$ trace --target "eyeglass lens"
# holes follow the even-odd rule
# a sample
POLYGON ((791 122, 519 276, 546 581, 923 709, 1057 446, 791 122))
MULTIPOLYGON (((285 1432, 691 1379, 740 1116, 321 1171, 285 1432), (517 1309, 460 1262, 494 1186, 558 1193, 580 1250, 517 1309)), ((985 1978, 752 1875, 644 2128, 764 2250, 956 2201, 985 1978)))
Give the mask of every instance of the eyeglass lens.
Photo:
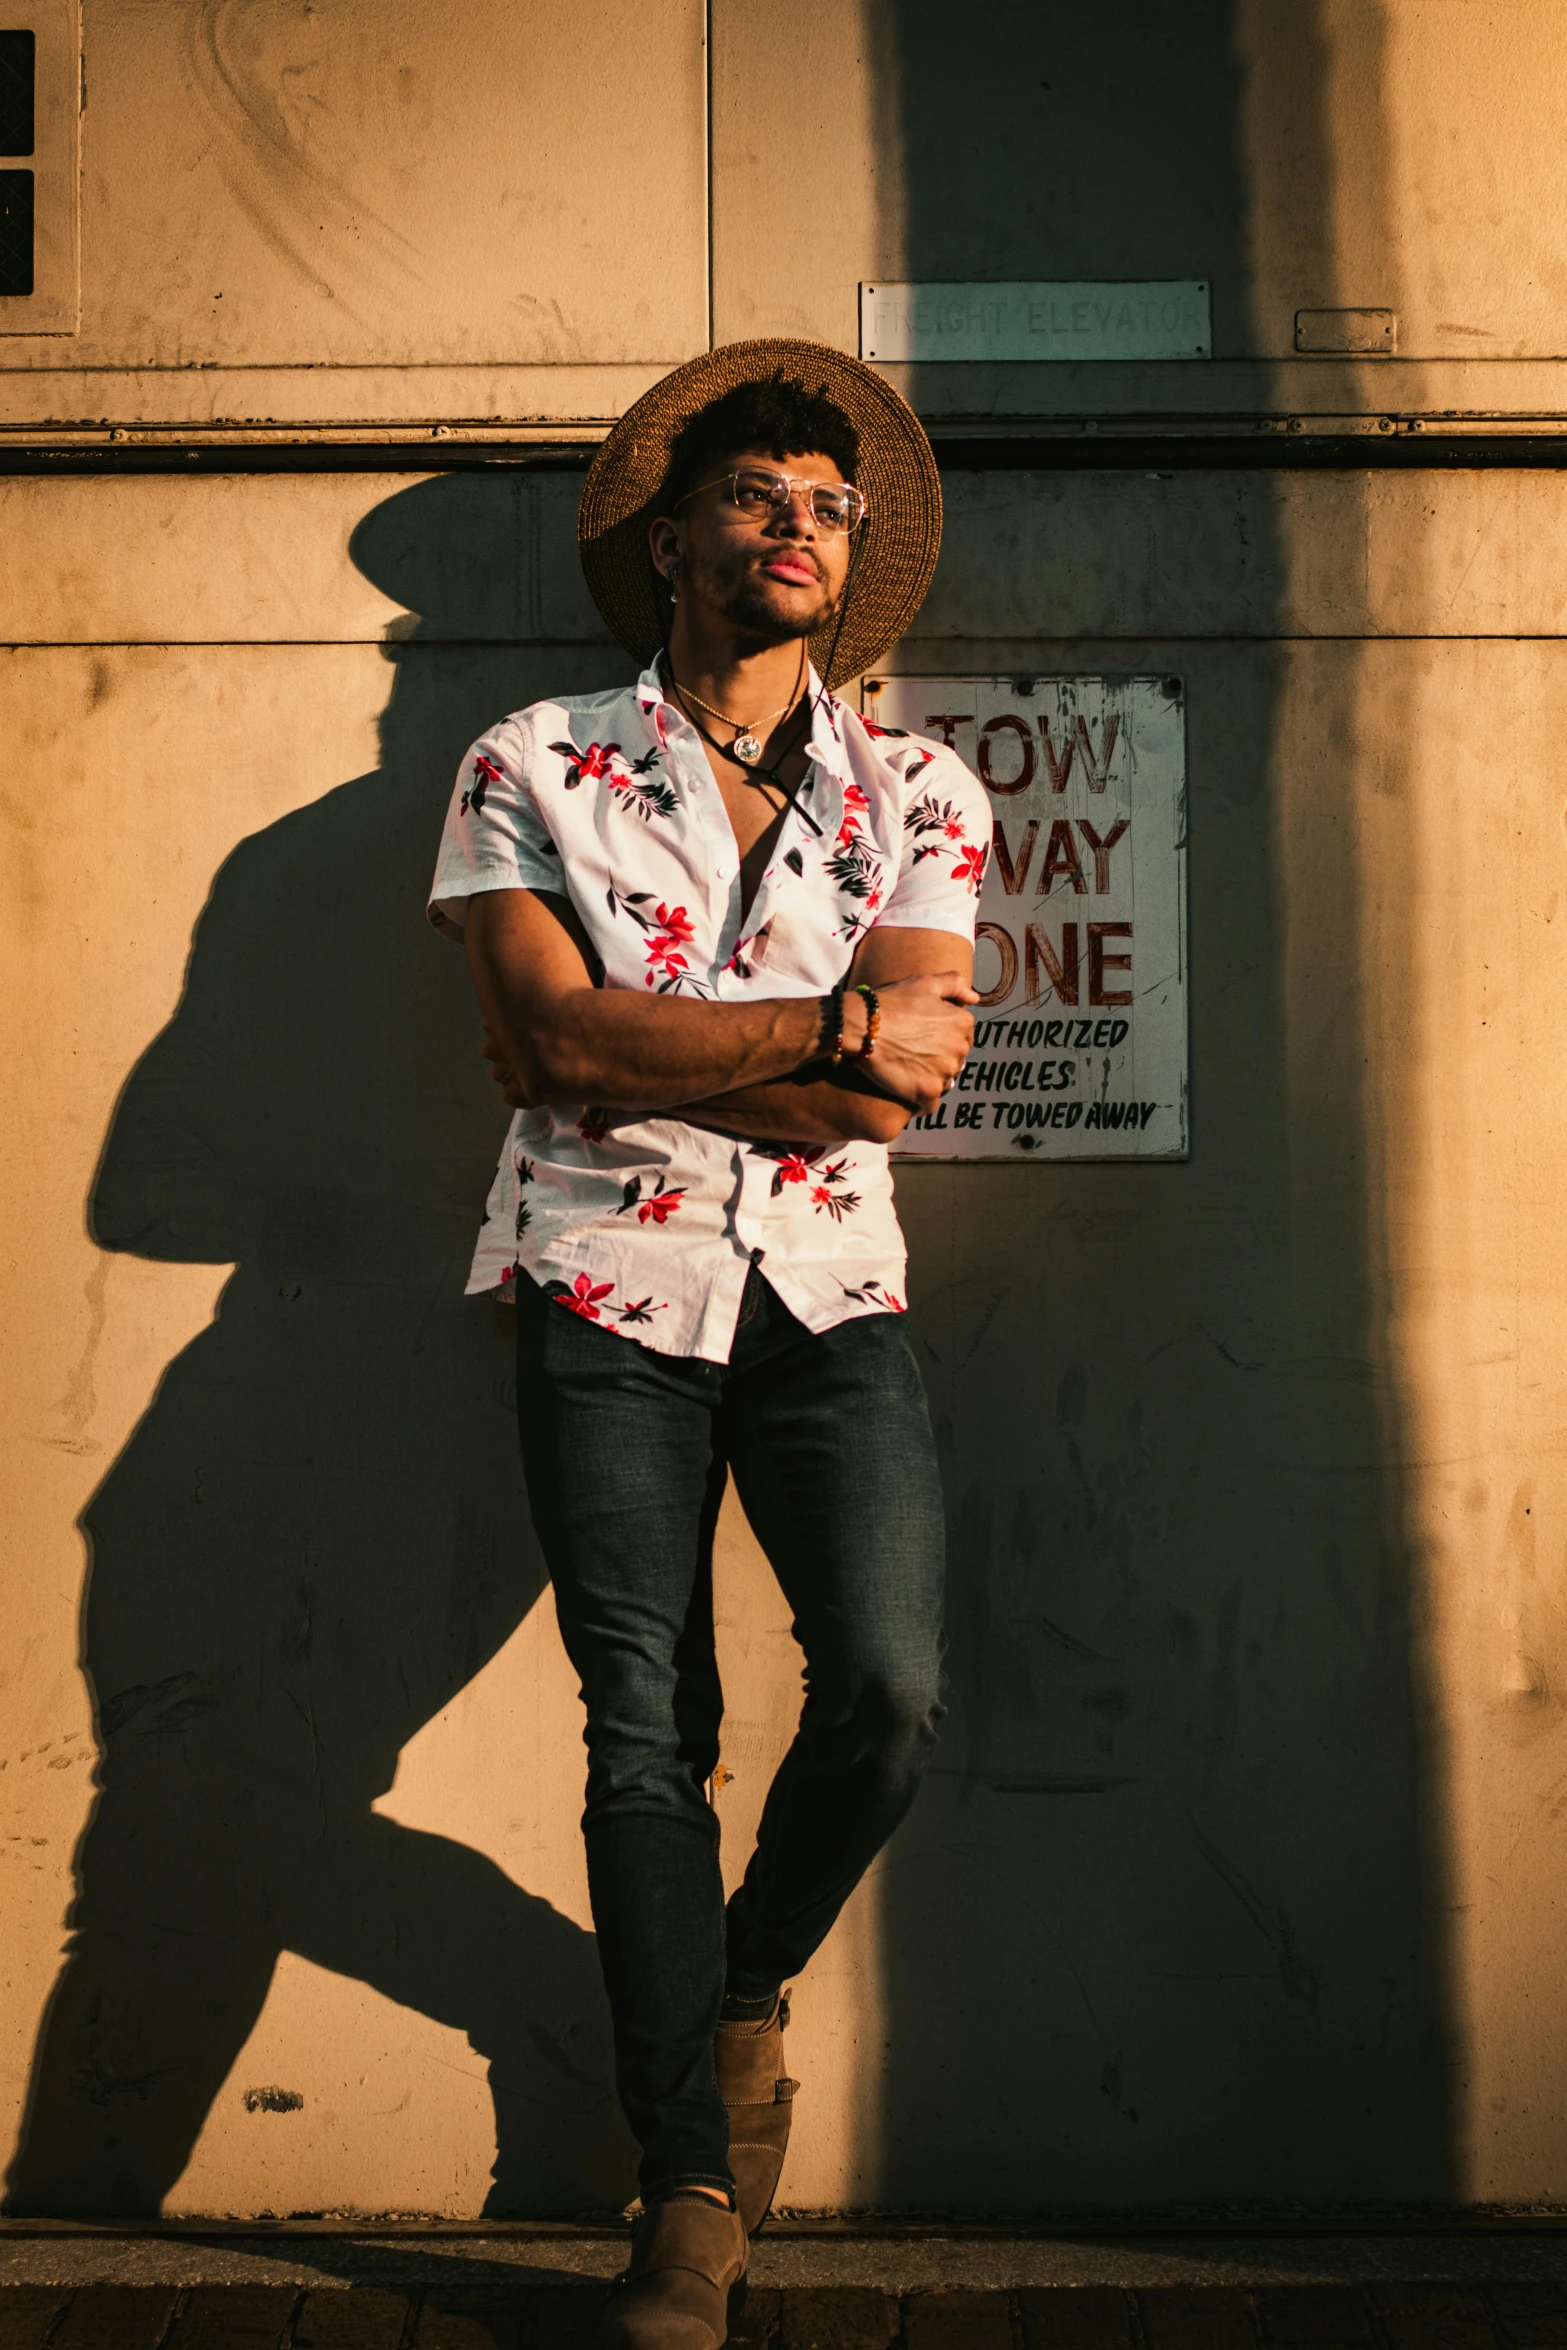
POLYGON ((852 485, 795 483, 788 475, 767 473, 759 469, 742 471, 734 477, 733 498, 743 511, 756 515, 786 506, 793 488, 808 489, 810 509, 818 527, 829 530, 854 528, 864 512, 864 498, 852 485))

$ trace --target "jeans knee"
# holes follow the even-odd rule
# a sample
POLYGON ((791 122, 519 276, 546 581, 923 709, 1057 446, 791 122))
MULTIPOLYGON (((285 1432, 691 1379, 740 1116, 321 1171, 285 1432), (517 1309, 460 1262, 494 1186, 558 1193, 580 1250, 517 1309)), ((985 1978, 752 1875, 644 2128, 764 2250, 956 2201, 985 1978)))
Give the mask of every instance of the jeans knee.
POLYGON ((677 1701, 627 1703, 624 1689, 616 1701, 587 1704, 587 1814, 623 1807, 674 1816, 707 1807, 705 1788, 719 1760, 718 1728, 704 1709, 684 1709, 677 1701))
POLYGON ((886 1744, 891 1748, 927 1750, 934 1745, 945 1710, 940 1693, 939 1677, 935 1676, 884 1682, 879 1690, 879 1706, 886 1744))
POLYGON ((893 1773, 919 1773, 935 1743, 945 1711, 937 1671, 866 1669, 840 1705, 827 1708, 828 1720, 848 1737, 860 1756, 893 1773))
POLYGON ((655 1740, 611 1739, 590 1743, 584 1819, 590 1825, 607 1814, 626 1813, 685 1820, 699 1818, 705 1825, 713 1816, 705 1791, 713 1763, 680 1750, 674 1743, 655 1740))

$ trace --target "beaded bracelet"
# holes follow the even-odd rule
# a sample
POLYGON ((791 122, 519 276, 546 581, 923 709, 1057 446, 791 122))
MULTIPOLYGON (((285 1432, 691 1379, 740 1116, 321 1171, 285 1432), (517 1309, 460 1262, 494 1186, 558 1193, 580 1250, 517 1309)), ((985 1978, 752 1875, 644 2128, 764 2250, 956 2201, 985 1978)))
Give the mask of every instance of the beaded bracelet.
POLYGON ((840 981, 823 1001, 825 1009, 822 1035, 823 1047, 832 1065, 836 1066, 841 1063, 844 1052, 844 1003, 847 981, 840 981))
POLYGON ((879 1032, 880 1018, 879 995, 866 983, 857 983, 855 991, 861 995, 865 1002, 867 1013, 867 1025, 865 1035, 856 1057, 862 1061, 867 1061, 872 1057, 879 1032))

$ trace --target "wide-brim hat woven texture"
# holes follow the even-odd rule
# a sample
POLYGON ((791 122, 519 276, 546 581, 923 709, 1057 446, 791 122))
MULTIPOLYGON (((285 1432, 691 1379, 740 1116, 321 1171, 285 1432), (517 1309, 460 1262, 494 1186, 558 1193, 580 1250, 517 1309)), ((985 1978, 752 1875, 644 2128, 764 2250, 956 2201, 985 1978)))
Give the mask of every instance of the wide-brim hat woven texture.
POLYGON ((640 661, 649 661, 666 640, 669 600, 653 565, 648 540, 676 435, 697 411, 743 382, 780 374, 824 393, 845 411, 860 438, 856 481, 867 502, 848 605, 834 652, 835 619, 810 639, 811 658, 829 687, 872 668, 912 622, 929 584, 939 551, 943 513, 939 475, 928 438, 909 405, 867 364, 828 347, 799 339, 767 338, 724 345, 677 368, 650 389, 611 431, 589 469, 578 512, 579 551, 592 599, 619 642, 640 661))

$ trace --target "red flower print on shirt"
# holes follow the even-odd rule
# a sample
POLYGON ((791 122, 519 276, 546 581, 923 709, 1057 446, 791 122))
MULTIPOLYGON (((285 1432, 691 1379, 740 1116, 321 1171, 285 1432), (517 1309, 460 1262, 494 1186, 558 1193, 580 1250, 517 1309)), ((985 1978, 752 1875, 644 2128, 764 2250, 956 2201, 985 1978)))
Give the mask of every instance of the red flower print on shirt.
POLYGON ((846 828, 833 852, 826 860, 825 869, 838 889, 848 896, 864 899, 881 879, 881 863, 870 844, 846 828))
POLYGON ((875 1279, 867 1278, 858 1287, 839 1283, 843 1296, 856 1302, 865 1302, 882 1306, 894 1313, 904 1313, 907 1307, 896 1295, 875 1279))
POLYGON ((649 988, 659 983, 659 975, 664 974, 660 993, 679 986, 682 976, 688 973, 687 958, 679 950, 693 941, 694 929, 684 907, 670 908, 660 901, 655 918, 660 927, 649 937, 645 950, 649 967, 644 981, 649 988))
POLYGON ((462 796, 460 806, 462 813, 482 811, 488 786, 503 780, 502 771, 498 764, 485 755, 475 752, 473 756, 474 778, 462 796))
POLYGON ((778 1197, 786 1184, 803 1183, 809 1180, 811 1169, 811 1161, 807 1156, 796 1153, 791 1153, 784 1156, 776 1167, 771 1186, 771 1197, 778 1197))
POLYGON ((607 1134, 609 1121, 607 1111, 594 1105, 586 1108, 576 1123, 578 1134, 589 1144, 601 1143, 607 1134))
POLYGON ((957 882, 965 882, 977 893, 980 887, 986 867, 986 850, 981 846, 971 844, 964 849, 953 865, 953 879, 957 882))
POLYGON ((614 1283, 610 1282, 595 1285, 588 1273, 580 1273, 569 1291, 563 1287, 553 1292, 556 1302, 585 1319, 600 1320, 599 1302, 613 1293, 614 1283))
POLYGON ((647 950, 649 966, 644 983, 650 988, 658 987, 659 992, 667 992, 678 987, 682 978, 689 972, 685 956, 677 951, 676 941, 667 937, 650 940, 647 950))
POLYGON ((563 788, 573 792, 586 782, 604 781, 646 823, 656 816, 673 817, 678 805, 673 786, 667 777, 653 774, 662 757, 658 744, 637 759, 629 760, 618 742, 593 742, 580 752, 570 741, 552 743, 549 747, 568 762, 563 788))
POLYGON ((667 777, 649 773, 660 761, 660 750, 655 747, 638 760, 625 764, 607 775, 608 787, 621 795, 620 803, 630 808, 645 822, 651 822, 655 816, 670 818, 676 815, 678 804, 673 786, 667 777))
POLYGON ((601 744, 595 741, 580 751, 569 741, 550 743, 549 748, 567 761, 564 789, 574 791, 584 782, 597 781, 610 775, 616 761, 624 763, 620 745, 616 743, 601 744))
POLYGON ((645 1224, 651 1221, 662 1227, 672 1213, 677 1211, 686 1195, 686 1187, 671 1187, 661 1172, 651 1195, 643 1196, 641 1175, 634 1176, 625 1186, 621 1205, 613 1212, 618 1216, 636 1207, 638 1223, 645 1224))
POLYGON ((938 801, 932 794, 927 794, 905 810, 904 829, 912 835, 917 844, 912 862, 917 863, 938 852, 942 840, 966 841, 966 830, 957 807, 952 801, 938 801), (936 834, 940 838, 926 838, 936 834))
POLYGON ((815 1213, 827 1212, 836 1222, 856 1212, 861 1204, 860 1195, 843 1187, 847 1180, 844 1170, 848 1161, 841 1159, 822 1169, 820 1182, 813 1186, 810 1195, 815 1213))
MULTIPOLYGON (((839 843, 825 861, 825 872, 845 897, 865 904, 875 894, 879 906, 883 871, 880 859, 868 840, 850 829, 846 819, 845 834, 839 835, 839 843)), ((866 912, 856 912, 852 906, 846 911, 846 919, 836 935, 850 941, 868 926, 874 907, 867 905, 866 912)))
POLYGON ((671 908, 660 900, 654 913, 645 910, 653 897, 650 891, 623 892, 612 884, 606 896, 611 915, 624 914, 649 934, 645 951, 649 967, 645 975, 645 984, 661 993, 677 992, 683 987, 702 995, 712 995, 710 983, 691 972, 681 948, 694 941, 694 928, 685 906, 671 908))
POLYGON ((544 1285, 545 1293, 554 1302, 585 1319, 600 1323, 609 1314, 622 1323, 650 1323, 655 1312, 667 1310, 667 1301, 654 1302, 651 1296, 600 1310, 601 1302, 611 1296, 614 1286, 613 1281, 595 1284, 587 1273, 581 1273, 569 1288, 563 1280, 553 1280, 544 1285))

